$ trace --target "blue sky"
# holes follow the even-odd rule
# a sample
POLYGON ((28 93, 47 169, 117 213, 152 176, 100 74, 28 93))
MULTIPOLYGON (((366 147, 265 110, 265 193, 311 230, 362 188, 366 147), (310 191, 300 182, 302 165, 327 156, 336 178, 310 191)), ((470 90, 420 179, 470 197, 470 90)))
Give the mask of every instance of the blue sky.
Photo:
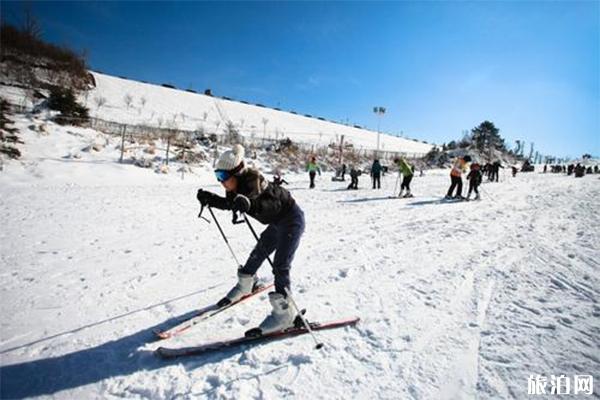
MULTIPOLYGON (((497 2, 444 2, 32 2, 32 8, 41 23, 46 40, 88 51, 90 68, 114 75, 157 83, 170 82, 181 88, 212 89, 215 94, 377 128, 373 106, 387 107, 381 129, 439 143, 461 138, 463 130, 470 129, 487 119, 494 122, 512 148, 515 138, 534 142, 541 153, 577 157, 587 151, 600 156, 600 1, 497 2)), ((23 3, 1 2, 2 18, 16 24, 22 20, 23 3)))

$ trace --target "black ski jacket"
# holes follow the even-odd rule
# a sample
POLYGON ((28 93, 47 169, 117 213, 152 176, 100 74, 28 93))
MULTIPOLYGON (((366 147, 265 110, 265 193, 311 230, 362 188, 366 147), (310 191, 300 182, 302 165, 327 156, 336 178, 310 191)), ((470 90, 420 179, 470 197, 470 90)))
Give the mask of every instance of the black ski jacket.
POLYGON ((250 199, 251 207, 247 214, 264 224, 271 224, 280 221, 289 211, 295 203, 295 201, 286 189, 277 185, 271 184, 255 169, 248 168, 243 172, 236 176, 238 183, 237 192, 226 192, 226 198, 215 195, 209 200, 209 206, 224 210, 231 210, 233 205, 233 200, 237 194, 242 194, 250 199))

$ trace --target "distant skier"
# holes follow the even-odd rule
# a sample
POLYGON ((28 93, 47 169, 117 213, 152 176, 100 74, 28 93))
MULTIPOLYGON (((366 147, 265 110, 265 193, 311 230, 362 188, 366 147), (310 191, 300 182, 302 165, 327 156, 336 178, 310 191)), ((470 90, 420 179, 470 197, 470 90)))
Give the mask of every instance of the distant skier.
POLYGON ((271 182, 275 185, 280 186, 283 184, 289 184, 288 182, 284 180, 280 173, 281 172, 276 172, 274 176, 273 177, 273 182, 271 182))
POLYGON ((478 188, 482 181, 482 177, 481 168, 479 164, 475 162, 473 162, 470 167, 470 171, 466 178, 469 182, 469 188, 466 200, 470 200, 470 197, 473 190, 475 192, 475 196, 474 200, 479 200, 480 196, 478 188))
POLYGON ((501 165, 500 161, 496 161, 492 164, 491 168, 491 172, 490 179, 492 182, 498 182, 499 178, 499 169, 502 168, 504 169, 504 166, 501 165))
POLYGON ((360 171, 354 168, 356 167, 352 166, 351 167, 350 172, 351 182, 347 188, 348 189, 354 189, 354 190, 358 189, 358 176, 360 175, 360 171))
POLYGON ((321 175, 321 171, 319 166, 316 161, 316 157, 312 156, 310 161, 307 165, 306 169, 309 173, 310 180, 310 184, 309 188, 315 188, 315 184, 314 181, 317 173, 318 171, 319 176, 321 175))
POLYGON ((450 174, 451 180, 451 185, 449 189, 445 198, 448 199, 463 199, 462 194, 462 174, 466 169, 466 164, 471 161, 471 157, 467 154, 466 156, 457 158, 454 163, 451 170, 450 174), (452 198, 452 193, 456 187, 456 195, 452 198))
POLYGON ((259 241, 252 251, 244 266, 238 270, 238 282, 217 305, 224 306, 251 293, 257 282, 256 272, 266 259, 267 255, 275 252, 273 263, 275 291, 268 294, 273 311, 259 325, 262 334, 277 331, 291 326, 296 316, 290 303, 286 290, 290 288, 290 272, 291 264, 305 227, 304 213, 286 189, 269 183, 257 169, 246 168, 243 160, 244 148, 237 144, 233 149, 222 153, 216 164, 215 175, 226 191, 226 197, 221 197, 211 192, 199 189, 196 197, 202 205, 244 213, 269 226, 261 233, 259 241))
POLYGON ((347 168, 345 162, 344 164, 342 164, 341 178, 343 182, 345 179, 346 170, 347 168))
POLYGON ((482 169, 483 174, 488 178, 488 181, 491 180, 492 170, 493 169, 492 164, 488 161, 484 166, 482 169))
POLYGON ((543 168, 543 173, 547 173, 547 164, 545 164, 543 168))
POLYGON ((403 177, 401 184, 401 189, 397 197, 404 197, 406 198, 414 196, 411 194, 410 183, 414 175, 414 165, 412 168, 403 157, 401 157, 394 160, 397 165, 399 169, 399 173, 401 173, 403 177), (406 193, 402 196, 405 189, 406 189, 406 193))
POLYGON ((371 174, 373 186, 373 189, 380 189, 381 187, 381 179, 382 167, 378 159, 375 159, 372 165, 371 170, 371 174))
POLYGON ((516 166, 511 166, 512 176, 515 177, 516 177, 518 170, 516 166))

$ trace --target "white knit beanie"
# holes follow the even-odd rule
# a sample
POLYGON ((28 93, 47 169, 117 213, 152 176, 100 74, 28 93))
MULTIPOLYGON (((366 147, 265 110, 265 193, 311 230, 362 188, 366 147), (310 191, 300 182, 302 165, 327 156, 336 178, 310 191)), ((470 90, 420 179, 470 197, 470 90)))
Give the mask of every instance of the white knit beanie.
POLYGON ((245 150, 240 144, 236 144, 233 148, 222 153, 217 162, 214 170, 220 170, 231 171, 237 169, 243 161, 245 150))

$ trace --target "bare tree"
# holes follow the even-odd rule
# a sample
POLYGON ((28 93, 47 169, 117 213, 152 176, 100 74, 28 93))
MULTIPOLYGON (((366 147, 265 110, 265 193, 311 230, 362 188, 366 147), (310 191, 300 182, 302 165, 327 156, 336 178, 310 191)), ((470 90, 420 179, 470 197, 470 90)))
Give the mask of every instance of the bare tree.
POLYGON ((97 111, 97 115, 99 112, 101 107, 105 105, 107 101, 108 100, 104 97, 98 95, 93 98, 94 104, 96 105, 97 111))
POLYGON ((143 96, 139 99, 140 105, 139 113, 140 115, 147 102, 147 100, 145 96, 143 96))
POLYGON ((128 92, 124 97, 124 102, 127 108, 128 111, 130 107, 133 102, 133 98, 128 92))

